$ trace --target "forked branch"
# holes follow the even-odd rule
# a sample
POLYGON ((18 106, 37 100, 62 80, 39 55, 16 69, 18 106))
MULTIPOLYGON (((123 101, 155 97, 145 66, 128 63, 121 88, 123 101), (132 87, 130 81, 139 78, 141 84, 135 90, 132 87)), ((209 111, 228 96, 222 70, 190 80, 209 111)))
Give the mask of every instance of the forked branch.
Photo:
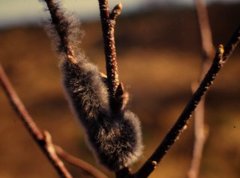
MULTIPOLYGON (((123 109, 128 101, 128 94, 124 89, 123 83, 120 83, 119 78, 118 71, 117 58, 115 42, 115 29, 117 17, 121 14, 122 8, 122 4, 120 3, 115 6, 112 11, 110 11, 109 6, 109 1, 107 0, 98 0, 99 4, 101 22, 102 26, 102 31, 104 43, 105 57, 106 65, 107 77, 107 81, 109 90, 110 100, 110 105, 113 111, 117 113, 123 109)), ((129 177, 132 175, 127 167, 115 173, 117 178, 122 178, 129 177)))
POLYGON ((148 177, 155 168, 157 164, 161 161, 164 156, 175 142, 180 135, 187 126, 187 121, 190 119, 193 112, 199 103, 206 92, 213 83, 214 79, 215 81, 216 76, 224 64, 230 56, 240 41, 240 28, 239 26, 236 32, 235 32, 230 40, 226 46, 220 45, 219 46, 211 66, 204 78, 188 103, 174 125, 170 130, 163 140, 152 155, 151 156, 135 175, 135 177, 141 178, 145 178, 148 177))
POLYGON ((42 132, 31 117, 23 104, 12 86, 4 70, 0 63, 0 84, 6 94, 9 101, 26 128, 34 140, 38 145, 50 162, 54 167, 55 171, 56 170, 60 177, 65 178, 72 178, 71 174, 70 173, 64 165, 62 161, 61 161, 59 157, 77 167, 83 172, 86 174, 96 178, 104 178, 108 177, 106 176, 101 172, 89 164, 83 161, 82 160, 71 155, 58 146, 53 144, 50 133, 46 131, 42 132))
POLYGON ((9 101, 17 114, 23 123, 25 127, 34 140, 38 145, 50 162, 60 177, 65 178, 72 178, 71 174, 69 172, 62 162, 58 157, 55 151, 51 138, 50 134, 47 132, 42 132, 38 127, 29 114, 25 107, 16 93, 10 82, 1 65, 0 63, 0 83, 9 101))
POLYGON ((108 0, 98 0, 99 4, 100 13, 102 28, 102 30, 104 42, 105 58, 106 62, 107 80, 110 94, 110 99, 111 103, 114 103, 115 93, 119 85, 118 69, 115 42, 115 29, 116 21, 117 17, 121 14, 122 9, 122 5, 120 4, 116 5, 112 11, 109 10, 109 4, 108 0))

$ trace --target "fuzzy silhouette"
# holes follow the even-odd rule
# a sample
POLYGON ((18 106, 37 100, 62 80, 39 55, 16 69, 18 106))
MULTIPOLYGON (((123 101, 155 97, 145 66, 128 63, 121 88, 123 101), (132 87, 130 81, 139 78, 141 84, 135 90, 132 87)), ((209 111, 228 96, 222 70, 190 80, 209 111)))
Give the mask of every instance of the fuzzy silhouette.
POLYGON ((123 93, 120 86, 117 91, 117 100, 115 109, 109 101, 109 94, 107 85, 96 66, 90 63, 76 47, 76 37, 74 34, 76 25, 67 17, 60 7, 58 2, 54 0, 45 0, 51 16, 52 27, 58 48, 62 58, 61 68, 63 79, 63 84, 70 104, 84 128, 89 144, 98 160, 110 170, 117 171, 132 164, 141 154, 143 148, 142 143, 140 124, 139 120, 136 115, 127 109, 126 110, 127 100, 126 93, 123 93))
POLYGON ((76 65, 66 60, 64 60, 61 66, 64 79, 64 85, 72 107, 80 120, 86 131, 86 134, 90 145, 94 151, 96 156, 103 165, 112 170, 118 170, 131 164, 141 155, 142 149, 142 145, 140 124, 137 116, 128 110, 124 109, 117 113, 112 112, 109 102, 108 90, 97 68, 92 64, 88 63, 86 59, 80 59, 76 65))

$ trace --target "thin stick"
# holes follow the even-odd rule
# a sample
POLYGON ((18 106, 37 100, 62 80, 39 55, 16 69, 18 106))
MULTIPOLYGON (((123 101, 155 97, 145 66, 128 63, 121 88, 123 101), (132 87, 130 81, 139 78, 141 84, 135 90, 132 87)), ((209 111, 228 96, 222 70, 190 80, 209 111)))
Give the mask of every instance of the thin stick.
POLYGON ((200 29, 201 40, 203 53, 203 59, 212 59, 214 53, 214 49, 211 30, 208 15, 207 8, 205 2, 204 4, 204 0, 195 0, 195 4, 197 15, 199 25, 200 29))
POLYGON ((98 0, 99 4, 100 13, 102 28, 104 42, 105 56, 106 61, 107 79, 109 88, 110 96, 110 101, 114 102, 115 93, 119 85, 118 70, 117 59, 115 43, 115 38, 114 36, 116 21, 117 16, 121 14, 122 6, 123 5, 119 4, 114 8, 112 12, 110 12, 109 8, 109 4, 108 0, 98 0))
MULTIPOLYGON (((109 6, 109 1, 107 0, 98 0, 99 4, 101 22, 102 26, 102 31, 104 43, 105 57, 106 65, 107 77, 107 81, 109 90, 110 98, 110 105, 113 111, 117 113, 117 112, 121 111, 121 109, 125 107, 125 105, 128 100, 128 95, 126 91, 124 89, 123 84, 119 82, 118 70, 117 59, 116 49, 115 42, 115 29, 116 21, 117 17, 121 14, 122 8, 122 4, 120 3, 115 6, 111 12, 110 13, 109 6)), ((123 169, 115 173, 117 178, 121 177, 123 178, 132 176, 128 168, 123 168, 123 169)))
MULTIPOLYGON (((200 167, 202 156, 204 145, 207 138, 206 125, 204 121, 205 101, 205 97, 203 97, 199 104, 194 113, 194 137, 195 137, 194 141, 193 154, 191 163, 190 168, 188 172, 188 177, 191 178, 197 178, 199 174, 200 167)), ((208 14, 206 5, 203 0, 195 0, 195 4, 197 15, 200 30, 202 47, 203 54, 201 71, 200 75, 200 79, 201 81, 209 67, 214 51, 214 47, 213 46, 211 30, 209 22, 208 14)))
POLYGON ((219 72, 223 65, 230 56, 240 41, 240 28, 239 26, 236 32, 235 32, 229 42, 225 47, 225 48, 221 45, 219 45, 218 49, 215 56, 212 64, 210 68, 204 78, 188 103, 174 125, 170 130, 158 147, 155 151, 142 167, 141 167, 137 173, 135 173, 135 177, 144 178, 148 177, 151 173, 156 167, 157 165, 175 142, 180 135, 187 126, 187 121, 190 119, 193 112, 206 92, 213 83, 215 79, 218 72, 219 72))
POLYGON ((80 168, 85 175, 88 175, 97 178, 106 178, 108 177, 94 167, 86 162, 74 156, 73 156, 64 150, 59 146, 55 145, 56 152, 58 155, 60 157, 65 161, 76 167, 80 168))
POLYGON ((38 145, 50 162, 60 177, 65 178, 72 178, 71 174, 69 172, 61 160, 60 160, 55 152, 54 146, 53 146, 50 134, 47 132, 42 133, 27 111, 25 107, 16 93, 11 84, 0 63, 0 84, 2 87, 9 101, 17 114, 23 123, 25 127, 34 140, 38 145))
POLYGON ((194 116, 194 138, 195 136, 194 144, 193 153, 189 171, 188 172, 188 177, 191 178, 197 178, 199 174, 200 167, 202 156, 204 146, 207 136, 206 128, 206 124, 204 122, 204 109, 205 111, 204 104, 204 100, 202 100, 199 104, 195 111, 194 116))

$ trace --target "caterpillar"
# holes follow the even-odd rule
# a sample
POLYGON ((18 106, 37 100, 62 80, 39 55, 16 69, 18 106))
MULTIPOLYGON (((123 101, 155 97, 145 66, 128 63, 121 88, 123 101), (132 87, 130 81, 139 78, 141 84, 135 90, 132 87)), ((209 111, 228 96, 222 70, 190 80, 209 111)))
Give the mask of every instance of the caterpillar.
POLYGON ((96 66, 88 61, 82 53, 82 51, 76 48, 76 39, 73 32, 76 31, 76 25, 67 17, 65 12, 60 8, 59 1, 53 0, 45 0, 47 6, 51 16, 52 30, 55 32, 54 35, 57 40, 58 47, 62 61, 60 65, 63 80, 63 84, 68 100, 78 119, 85 130, 87 140, 91 149, 94 153, 99 162, 112 171, 117 171, 132 164, 141 155, 143 146, 142 143, 140 122, 137 116, 132 112, 126 108, 127 102, 126 98, 120 105, 121 109, 116 110, 112 108, 109 99, 109 94, 107 85, 96 66))
POLYGON ((63 77, 63 84, 71 105, 77 116, 85 129, 86 134, 89 144, 100 162, 101 163, 111 170, 117 171, 132 164, 141 155, 143 146, 142 145, 140 123, 138 117, 130 111, 126 109, 121 110, 121 112, 117 113, 112 112, 109 103, 108 89, 101 76, 96 66, 88 62, 84 59, 80 59, 77 64, 74 64, 65 59, 61 65, 63 77))

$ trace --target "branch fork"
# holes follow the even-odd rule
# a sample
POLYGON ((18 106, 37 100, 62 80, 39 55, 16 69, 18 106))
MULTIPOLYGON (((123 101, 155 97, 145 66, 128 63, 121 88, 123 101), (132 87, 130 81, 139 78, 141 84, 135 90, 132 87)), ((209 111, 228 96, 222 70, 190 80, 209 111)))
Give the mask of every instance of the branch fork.
POLYGON ((102 25, 103 38, 104 42, 104 46, 106 63, 107 79, 110 97, 110 101, 111 105, 115 105, 116 95, 116 91, 120 84, 119 79, 118 69, 117 58, 115 43, 115 29, 117 17, 121 14, 122 8, 122 4, 120 3, 115 6, 111 12, 110 12, 109 8, 109 4, 108 0, 99 0, 99 6, 102 25))
POLYGON ((216 54, 211 66, 197 89, 179 117, 174 125, 167 134, 155 151, 146 162, 135 174, 136 177, 142 178, 146 178, 151 174, 155 167, 156 166, 151 163, 155 160, 158 165, 162 159, 171 147, 173 145, 186 127, 188 122, 191 117, 194 110, 195 110, 202 98, 209 89, 216 77, 216 76, 227 60, 233 52, 234 50, 240 42, 240 25, 237 30, 232 36, 230 40, 225 47, 221 44, 218 46, 216 54))

